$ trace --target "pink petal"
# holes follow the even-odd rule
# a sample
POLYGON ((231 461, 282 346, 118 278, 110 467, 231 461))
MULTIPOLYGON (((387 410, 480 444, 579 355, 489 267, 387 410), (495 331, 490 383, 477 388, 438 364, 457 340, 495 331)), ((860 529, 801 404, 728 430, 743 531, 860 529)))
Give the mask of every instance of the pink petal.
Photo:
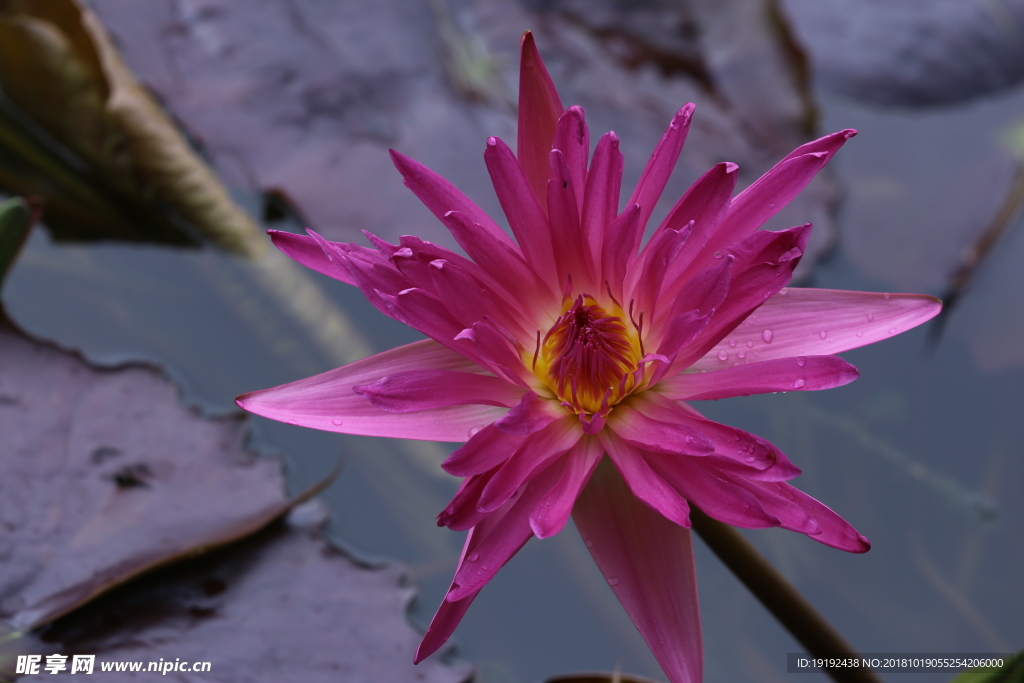
POLYGON ((529 435, 519 448, 497 471, 482 491, 477 507, 483 512, 495 510, 513 495, 524 483, 574 446, 584 435, 576 416, 570 416, 554 422, 536 433, 529 435))
POLYGON ((548 219, 544 206, 535 195, 518 161, 505 143, 498 138, 492 137, 488 139, 484 157, 498 199, 527 262, 550 285, 554 284, 555 270, 548 219))
MULTIPOLYGON (((714 455, 710 456, 706 453, 697 454, 715 458, 718 466, 732 467, 741 471, 745 476, 770 479, 789 479, 801 473, 781 451, 768 441, 754 434, 709 420, 687 404, 679 404, 660 395, 657 390, 649 390, 631 398, 628 404, 651 421, 674 425, 681 429, 693 430, 703 435, 714 446, 714 455)), ((640 446, 646 450, 656 449, 640 446)))
MULTIPOLYGON (((623 172, 623 156, 619 149, 619 140, 612 131, 601 137, 597 145, 586 183, 581 220, 583 238, 588 246, 590 254, 590 262, 596 266, 602 264, 603 247, 610 234, 610 227, 617 213, 623 172)), ((626 235, 631 235, 635 227, 628 226, 622 240, 627 240, 626 235)), ((595 273, 601 284, 608 276, 595 273)), ((638 210, 634 219, 639 220, 638 210)), ((623 267, 626 262, 623 254, 623 267)))
POLYGON ((615 468, 605 458, 600 464, 579 498, 573 510, 574 521, 592 556, 614 592, 672 683, 699 683, 702 679, 702 644, 694 562, 689 531, 666 519, 635 498, 615 468))
POLYGON ((533 535, 528 519, 540 501, 556 483, 560 471, 555 462, 555 466, 549 467, 522 489, 499 509, 486 518, 476 529, 486 525, 485 533, 480 534, 479 544, 475 546, 456 572, 451 589, 446 597, 448 602, 457 602, 478 592, 497 572, 533 535), (494 515, 501 515, 497 521, 491 521, 494 515))
POLYGON ((561 151, 565 158, 574 189, 574 195, 582 201, 586 185, 587 175, 587 165, 590 147, 589 142, 589 131, 586 123, 583 108, 574 105, 569 107, 559 120, 557 124, 552 147, 561 151))
POLYGON ((381 302, 377 307, 387 315, 421 332, 447 347, 465 356, 479 365, 486 367, 485 362, 467 345, 459 342, 458 336, 463 330, 462 326, 448 311, 444 304, 435 296, 419 288, 411 288, 400 291, 397 295, 391 295, 378 290, 374 291, 374 297, 371 302, 381 302))
POLYGON ((313 237, 275 230, 267 230, 268 234, 276 247, 298 263, 320 273, 349 284, 355 284, 349 272, 345 267, 329 258, 313 237))
POLYGON ((628 206, 613 220, 608 229, 606 240, 602 248, 601 255, 602 263, 601 274, 603 281, 610 286, 613 296, 620 301, 624 300, 623 284, 627 270, 627 264, 632 253, 632 246, 641 211, 639 205, 634 203, 628 206))
POLYGON ((504 463, 525 441, 528 435, 514 435, 497 429, 492 425, 488 425, 470 438, 468 442, 454 452, 441 465, 446 472, 455 476, 468 476, 482 474, 504 463))
POLYGON ((857 132, 847 129, 804 145, 794 151, 733 199, 728 213, 706 248, 705 253, 710 253, 750 234, 791 201, 832 157, 845 141, 857 132))
POLYGON ((415 370, 390 374, 372 383, 353 387, 354 391, 364 396, 374 405, 383 411, 405 413, 454 405, 481 404, 512 408, 521 400, 524 390, 500 378, 487 375, 446 370, 415 370))
POLYGON ((430 291, 439 299, 444 302, 450 313, 465 327, 469 327, 489 316, 515 334, 529 337, 518 307, 507 305, 507 301, 479 281, 463 268, 444 259, 430 261, 426 270, 430 280, 430 285, 421 287, 430 291))
POLYGON ((888 338, 917 326, 936 316, 941 309, 941 302, 933 297, 914 294, 891 294, 805 288, 788 288, 775 295, 692 365, 692 370, 718 370, 725 364, 719 359, 725 354, 728 364, 747 363, 778 358, 835 354, 888 338), (746 358, 739 359, 736 352, 746 349, 746 358))
POLYGON ((560 287, 564 287, 570 278, 577 286, 589 287, 593 284, 592 269, 588 264, 589 253, 582 237, 579 208, 568 166, 564 156, 560 150, 552 150, 550 156, 552 176, 547 185, 548 211, 551 230, 551 237, 560 287))
POLYGON ((765 510, 779 517, 783 522, 783 527, 807 533, 810 538, 828 546, 854 553, 865 553, 871 548, 868 539, 857 532, 855 528, 828 507, 787 483, 758 481, 746 482, 750 491, 758 497, 765 510), (798 508, 814 522, 817 529, 812 532, 806 532, 799 528, 789 525, 785 516, 778 513, 779 507, 769 507, 774 503, 773 498, 780 502, 790 504, 798 508))
POLYGON ((694 107, 693 103, 682 106, 676 113, 648 161, 635 190, 626 204, 638 203, 641 207, 641 211, 632 248, 635 251, 639 244, 644 228, 674 168, 688 133, 694 107))
POLYGON ((568 520, 576 500, 580 492, 589 480, 600 459, 605 453, 598 439, 590 437, 584 437, 561 459, 564 463, 560 478, 554 486, 544 497, 530 516, 530 525, 535 535, 542 539, 553 536, 560 532, 568 520))
POLYGON ((404 178, 404 183, 438 219, 444 221, 445 214, 454 210, 465 215, 470 223, 475 224, 494 241, 518 253, 518 248, 512 241, 485 212, 448 181, 422 164, 394 150, 390 150, 392 161, 404 178))
POLYGON ((462 356, 431 340, 423 340, 378 354, 312 377, 277 387, 244 394, 236 398, 236 403, 245 410, 271 419, 321 430, 351 434, 459 442, 468 440, 470 431, 479 429, 493 422, 507 411, 503 408, 481 405, 461 405, 410 413, 389 413, 376 408, 365 398, 353 391, 353 387, 365 385, 397 372, 427 369, 467 372, 480 371, 479 367, 462 356))
MULTIPOLYGON (((681 229, 692 220, 695 224, 692 232, 675 259, 665 273, 665 281, 662 287, 662 297, 672 300, 682 287, 705 263, 694 261, 716 229, 728 210, 730 199, 738 177, 738 165, 726 162, 717 165, 702 176, 682 197, 660 226, 658 230, 681 229)), ((650 251, 651 243, 645 246, 645 252, 650 251)))
POLYGON ((497 471, 498 466, 485 472, 469 476, 464 479, 455 495, 446 507, 437 517, 437 525, 447 527, 453 530, 460 531, 466 530, 476 526, 487 517, 496 513, 479 511, 476 504, 483 489, 497 471))
POLYGON ((691 222, 678 230, 670 228, 660 231, 653 236, 650 243, 651 249, 638 264, 642 266, 636 289, 637 304, 639 309, 645 311, 649 321, 653 321, 658 312, 657 304, 661 290, 666 281, 665 274, 691 236, 695 223, 691 222))
POLYGON ((519 300, 544 302, 553 298, 553 293, 538 277, 523 258, 518 248, 507 240, 496 239, 491 232, 480 229, 480 225, 471 221, 469 215, 456 211, 450 211, 441 218, 458 242, 466 251, 476 264, 500 283, 505 290, 511 292, 519 300))
MULTIPOLYGON (((855 380, 860 375, 855 367, 840 358, 832 356, 795 357, 746 364, 709 372, 684 373, 661 381, 657 387, 657 391, 668 398, 676 400, 709 400, 771 392, 823 390, 845 385, 855 380)), ((731 347, 735 352, 738 347, 731 347)), ((739 351, 746 350, 739 346, 739 351)))
MULTIPOLYGON (((642 449, 654 452, 696 456, 709 455, 716 450, 710 440, 701 432, 688 424, 684 424, 676 420, 663 421, 646 414, 647 403, 639 398, 629 399, 617 405, 609 418, 607 425, 609 429, 626 441, 642 449)), ((684 418, 691 422, 688 415, 683 414, 684 418)))
POLYGON ((536 381, 535 377, 524 367, 518 353, 507 335, 496 326, 492 320, 486 319, 458 333, 455 337, 455 341, 462 344, 460 351, 470 357, 479 359, 480 363, 496 374, 524 388, 530 388, 529 380, 536 381))
POLYGON ((557 401, 543 399, 532 393, 525 393, 520 402, 494 424, 496 428, 510 434, 531 434, 540 430, 557 420, 566 417, 566 411, 560 407, 557 401))
POLYGON ((557 92, 536 48, 532 34, 528 31, 522 36, 518 112, 518 134, 517 157, 532 190, 542 205, 546 205, 549 164, 548 155, 552 147, 558 120, 564 111, 557 92))
MULTIPOLYGON (((414 656, 414 664, 418 664, 445 644, 459 624, 478 592, 474 593, 456 602, 443 601, 432 619, 414 656)), ((461 566, 467 555, 480 542, 474 538, 481 533, 472 528, 466 538, 456 571, 461 566)))
POLYGON ((632 492, 637 498, 669 520, 685 528, 690 528, 689 507, 685 499, 655 471, 651 467, 644 458, 641 451, 624 440, 608 432, 601 432, 600 437, 603 446, 632 492))
POLYGON ((780 526, 780 521, 775 517, 766 513, 754 495, 747 490, 715 475, 716 470, 705 465, 701 460, 687 457, 671 457, 652 454, 648 459, 649 464, 671 485, 689 501, 709 516, 728 524, 745 528, 764 528, 780 526))

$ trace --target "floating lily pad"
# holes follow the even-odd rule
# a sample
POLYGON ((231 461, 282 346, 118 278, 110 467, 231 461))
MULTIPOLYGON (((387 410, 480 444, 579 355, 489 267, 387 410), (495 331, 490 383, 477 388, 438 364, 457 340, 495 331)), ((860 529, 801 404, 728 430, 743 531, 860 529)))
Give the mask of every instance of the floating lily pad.
MULTIPOLYGON (((401 587, 402 571, 397 565, 373 570, 359 566, 320 538, 322 516, 312 503, 295 509, 286 522, 277 523, 257 535, 204 556, 152 573, 52 624, 42 635, 47 654, 96 654, 92 680, 250 681, 254 682, 421 681, 425 683, 461 683, 471 677, 471 668, 464 664, 449 666, 434 657, 415 667, 411 658, 420 637, 404 616, 414 591, 401 587), (177 672, 164 679, 157 673, 102 672, 104 662, 160 662, 167 662, 210 662, 210 671, 196 674, 177 672)), ((43 670, 38 676, 27 676, 19 680, 50 680, 43 670)))
POLYGON ((239 416, 210 419, 179 403, 176 389, 156 368, 135 364, 110 369, 92 367, 76 355, 26 337, 0 316, 0 470, 0 557, 4 558, 0 582, 0 617, 19 629, 28 629, 54 619, 129 578, 154 567, 252 533, 289 509, 280 462, 258 457, 244 448, 245 420, 239 416))
MULTIPOLYGON (((621 2, 457 3, 436 2, 411 5, 400 0, 386 0, 367 6, 346 3, 266 2, 253 6, 217 0, 184 4, 97 0, 93 5, 122 48, 128 62, 202 145, 219 171, 233 183, 282 190, 316 229, 331 240, 361 240, 361 228, 391 240, 410 233, 452 247, 453 239, 402 184, 385 150, 391 146, 425 163, 450 180, 494 216, 502 216, 481 159, 487 137, 495 134, 513 143, 519 40, 524 29, 532 29, 565 103, 584 105, 595 140, 608 129, 618 132, 626 159, 626 188, 635 180, 675 111, 689 100, 699 105, 680 170, 664 196, 665 211, 697 176, 724 159, 741 165, 741 184, 749 183, 795 147, 815 136, 813 107, 806 92, 804 59, 771 2, 691 3, 692 11, 666 1, 643 3, 654 10, 638 13, 621 2), (671 30, 680 21, 691 29, 671 30)), ((830 216, 837 194, 827 174, 816 179, 773 225, 787 227, 811 221, 817 226, 806 265, 833 242, 830 216)))

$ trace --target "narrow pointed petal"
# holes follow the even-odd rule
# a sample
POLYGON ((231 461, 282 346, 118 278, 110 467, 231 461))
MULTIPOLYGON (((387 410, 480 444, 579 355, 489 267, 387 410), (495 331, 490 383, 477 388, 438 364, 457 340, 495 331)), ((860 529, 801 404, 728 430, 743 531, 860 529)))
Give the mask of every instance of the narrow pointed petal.
POLYGON ((806 288, 787 288, 771 298, 694 364, 692 370, 716 370, 722 367, 721 355, 725 353, 730 363, 747 363, 778 358, 835 354, 882 340, 916 327, 938 314, 942 303, 933 297, 914 294, 890 294, 806 288), (746 357, 740 360, 736 355, 736 350, 747 349, 746 357))
POLYGON ((393 163, 404 178, 404 183, 436 217, 444 222, 445 215, 453 210, 465 214, 469 222, 475 224, 493 240, 518 253, 518 248, 514 243, 485 212, 448 181, 422 164, 394 150, 390 150, 393 163))
POLYGON ((532 376, 522 363, 513 342, 490 320, 486 319, 458 333, 455 337, 455 342, 461 344, 460 351, 471 357, 479 359, 480 363, 499 376, 526 389, 530 387, 528 381, 532 376))
POLYGON ((674 168, 688 133, 694 107, 692 103, 684 106, 677 111, 650 158, 633 193, 627 204, 639 203, 641 212, 633 246, 634 251, 638 247, 646 224, 674 168))
MULTIPOLYGON (((610 227, 617 216, 623 169, 623 156, 619 149, 619 139, 612 131, 601 137, 596 147, 590 170, 587 176, 581 219, 582 233, 590 254, 590 261, 594 266, 594 270, 598 271, 603 261, 603 248, 610 235, 610 227)), ((599 285, 610 276, 601 272, 594 272, 599 285)), ((639 220, 638 212, 635 220, 639 220)))
POLYGON ((469 438, 468 442, 454 452, 441 465, 446 472, 455 476, 470 476, 484 473, 504 463, 526 440, 527 435, 514 435, 497 429, 491 424, 469 438))
POLYGON ((497 509, 507 500, 525 483, 574 446, 583 436, 583 432, 575 415, 554 422, 536 433, 528 436, 512 456, 501 466, 482 491, 477 508, 485 512, 497 509))
MULTIPOLYGON (((664 380, 657 387, 657 391, 668 398, 675 400, 714 400, 731 397, 773 392, 823 390, 845 385, 855 380, 859 375, 856 368, 841 358, 830 356, 801 357, 778 359, 736 366, 710 372, 683 373, 664 380)), ((742 351, 746 348, 738 347, 738 343, 730 349, 742 351)))
POLYGON ((644 401, 638 398, 619 403, 607 422, 608 428, 620 437, 635 446, 648 451, 693 456, 711 455, 715 450, 714 445, 703 433, 689 425, 681 423, 676 420, 660 420, 647 414, 643 410, 648 404, 644 401))
POLYGON ((641 273, 637 282, 636 295, 639 309, 645 311, 652 324, 660 312, 657 305, 662 288, 666 281, 665 274, 691 236, 695 223, 691 222, 679 230, 669 229, 658 232, 651 239, 651 249, 637 265, 641 267, 641 273))
POLYGON ((494 424, 495 428, 510 434, 531 434, 544 428, 553 422, 566 416, 565 411, 554 401, 541 399, 531 392, 526 392, 520 402, 494 424))
POLYGON ((725 523, 745 528, 762 528, 777 527, 781 524, 779 519, 765 512, 755 496, 743 487, 738 486, 715 475, 716 470, 695 459, 687 457, 674 458, 652 454, 648 459, 649 464, 671 485, 692 504, 696 506, 706 514, 725 523))
POLYGON ((648 464, 639 449, 615 435, 604 432, 600 436, 602 445, 634 496, 667 519, 685 528, 690 528, 689 507, 685 499, 648 464))
POLYGON ((486 518, 476 529, 485 526, 484 533, 479 534, 479 544, 474 546, 456 572, 451 589, 446 597, 446 601, 457 602, 478 592, 497 572, 533 535, 529 519, 539 502, 555 484, 560 474, 556 463, 535 477, 498 510, 486 518), (498 516, 497 520, 491 520, 493 516, 498 516))
POLYGON ((549 224, 544 204, 537 198, 516 158, 506 144, 498 138, 492 137, 488 139, 484 157, 497 197, 528 264, 550 286, 557 285, 549 224))
POLYGON ((444 259, 439 259, 428 262, 427 274, 430 278, 430 285, 423 284, 422 288, 427 289, 445 303, 450 313, 465 327, 469 327, 489 316, 513 333, 528 338, 529 333, 524 326, 525 320, 521 317, 518 307, 507 306, 507 300, 479 281, 463 268, 444 259))
POLYGON ((552 176, 547 185, 548 211, 551 230, 551 238, 560 287, 564 287, 570 279, 576 285, 586 288, 593 285, 588 249, 584 242, 581 229, 578 201, 565 157, 560 150, 552 150, 550 157, 552 176))
POLYGON ((494 513, 481 511, 476 507, 480 494, 493 475, 497 472, 498 465, 488 471, 466 477, 448 505, 437 515, 437 526, 444 526, 457 531, 463 531, 473 528, 494 513))
POLYGON ((479 429, 493 422, 507 411, 503 408, 481 405, 461 405, 409 413, 391 413, 380 410, 352 389, 356 386, 367 385, 396 372, 428 369, 467 372, 479 371, 479 367, 462 356, 431 340, 424 340, 378 354, 316 376, 277 387, 244 394, 235 400, 238 405, 249 412, 280 421, 327 431, 351 434, 459 442, 468 439, 470 430, 479 429))
POLYGON ((537 537, 543 539, 553 536, 560 532, 567 522, 579 493, 586 484, 604 453, 604 449, 597 438, 585 437, 578 442, 562 459, 564 463, 561 475, 554 487, 548 492, 530 516, 531 528, 537 537))
POLYGON ((508 240, 497 239, 490 231, 480 229, 480 225, 472 221, 468 215, 458 211, 449 211, 441 218, 458 242, 477 265, 499 282, 505 290, 511 292, 518 300, 529 301, 544 301, 552 297, 553 293, 538 277, 523 258, 519 249, 508 240))
POLYGON ((549 176, 549 166, 548 155, 552 147, 557 123, 564 110, 554 85, 542 61, 531 32, 527 31, 522 36, 519 92, 517 157, 532 190, 542 205, 546 204, 546 187, 549 176))
POLYGON ((558 121, 552 148, 560 150, 564 155, 572 182, 575 196, 582 202, 586 185, 589 150, 589 131, 586 123, 583 108, 574 105, 569 107, 558 121))
MULTIPOLYGON (((800 470, 794 466, 785 454, 767 440, 748 432, 707 419, 690 406, 672 401, 662 396, 654 389, 630 399, 630 406, 651 420, 685 428, 700 433, 713 445, 714 455, 703 453, 704 457, 714 457, 718 467, 726 466, 742 471, 746 476, 773 479, 789 479, 799 474, 800 470)), ((646 450, 656 450, 642 446, 646 450)))
MULTIPOLYGON (((818 528, 816 532, 807 534, 810 538, 830 547, 854 553, 864 553, 870 549, 870 542, 845 520, 825 505, 785 482, 768 482, 758 481, 748 483, 752 492, 757 496, 765 510, 775 512, 769 507, 772 496, 798 507, 813 520, 818 528)), ((790 528, 785 523, 786 519, 783 515, 775 513, 784 522, 783 527, 790 528)))
POLYGON ((335 261, 331 260, 313 237, 275 230, 268 230, 268 234, 276 247, 298 263, 320 273, 349 284, 356 284, 348 270, 335 261))
MULTIPOLYGON (((459 601, 451 602, 443 599, 439 608, 432 619, 414 656, 414 665, 419 663, 442 647, 446 643, 461 621, 478 592, 477 591, 459 601)), ((474 537, 481 533, 472 528, 468 533, 457 567, 456 572, 471 550, 478 542, 474 537)))
POLYGON ((601 254, 602 264, 601 272, 603 280, 611 289, 613 296, 620 302, 624 300, 624 293, 623 285, 627 269, 627 264, 632 251, 633 240, 640 217, 640 206, 634 203, 629 205, 613 220, 608 229, 607 240, 604 244, 601 254))
POLYGON ((455 405, 480 404, 511 408, 519 403, 525 390, 502 379, 494 376, 446 370, 416 370, 390 374, 372 383, 353 387, 354 391, 364 396, 376 407, 389 412, 404 413, 455 405))
POLYGON ((603 459, 581 494, 573 510, 574 521, 596 563, 672 683, 701 683, 703 668, 701 632, 693 553, 689 531, 668 520, 636 499, 610 461, 603 459))

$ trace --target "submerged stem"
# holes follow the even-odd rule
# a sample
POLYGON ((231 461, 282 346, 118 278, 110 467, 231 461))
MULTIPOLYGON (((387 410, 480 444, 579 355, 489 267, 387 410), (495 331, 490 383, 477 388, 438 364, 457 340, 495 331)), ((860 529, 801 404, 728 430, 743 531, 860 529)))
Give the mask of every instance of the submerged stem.
MULTIPOLYGON (((809 602, 769 563, 767 559, 734 528, 712 519, 691 505, 691 517, 693 528, 716 555, 813 657, 860 657, 857 653, 809 602)), ((825 673, 838 683, 882 683, 869 667, 825 669, 825 673)))

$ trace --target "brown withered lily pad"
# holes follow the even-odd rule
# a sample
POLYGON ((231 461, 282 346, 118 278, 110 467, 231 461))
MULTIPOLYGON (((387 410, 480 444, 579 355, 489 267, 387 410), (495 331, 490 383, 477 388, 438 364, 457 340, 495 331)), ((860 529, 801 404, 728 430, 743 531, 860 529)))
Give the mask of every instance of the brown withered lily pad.
POLYGON ((0 467, 4 474, 0 481, 0 618, 23 630, 52 620, 131 577, 163 563, 247 535, 284 513, 292 504, 286 496, 280 462, 257 457, 244 448, 244 420, 239 417, 209 419, 180 404, 176 388, 155 368, 129 364, 115 369, 94 368, 75 355, 26 337, 3 318, 0 310, 0 467))
MULTIPOLYGON (((41 636, 49 652, 96 654, 93 680, 251 681, 255 682, 420 681, 426 683, 459 683, 471 677, 468 665, 448 666, 434 657, 415 667, 411 658, 420 637, 404 617, 413 589, 399 588, 401 569, 394 566, 378 569, 360 567, 319 538, 321 514, 312 503, 295 509, 288 519, 231 546, 143 577, 51 625, 41 636), (160 662, 210 662, 209 673, 175 673, 161 680, 158 673, 101 672, 104 662, 160 662)), ((48 680, 48 674, 42 672, 19 680, 48 680)))
MULTIPOLYGON (((362 240, 361 228, 393 241, 409 233, 452 247, 454 241, 403 185, 385 150, 391 146, 439 171, 494 216, 502 215, 481 160, 488 135, 514 142, 519 40, 524 29, 532 29, 565 104, 585 107, 594 142, 609 129, 619 134, 626 161, 625 188, 630 188, 677 108, 692 100, 698 107, 681 166, 661 201, 665 211, 698 175, 724 159, 740 164, 741 186, 752 181, 796 146, 827 131, 815 131, 814 108, 806 91, 806 66, 774 2, 647 2, 642 12, 619 2, 445 2, 415 3, 386 0, 369 5, 270 0, 256 4, 213 0, 186 3, 98 0, 92 4, 118 42, 130 66, 196 138, 219 171, 233 184, 282 190, 316 229, 331 240, 362 240)), ((780 228, 812 221, 817 227, 809 251, 819 254, 830 242, 835 189, 827 174, 815 180, 773 225, 780 228)))

